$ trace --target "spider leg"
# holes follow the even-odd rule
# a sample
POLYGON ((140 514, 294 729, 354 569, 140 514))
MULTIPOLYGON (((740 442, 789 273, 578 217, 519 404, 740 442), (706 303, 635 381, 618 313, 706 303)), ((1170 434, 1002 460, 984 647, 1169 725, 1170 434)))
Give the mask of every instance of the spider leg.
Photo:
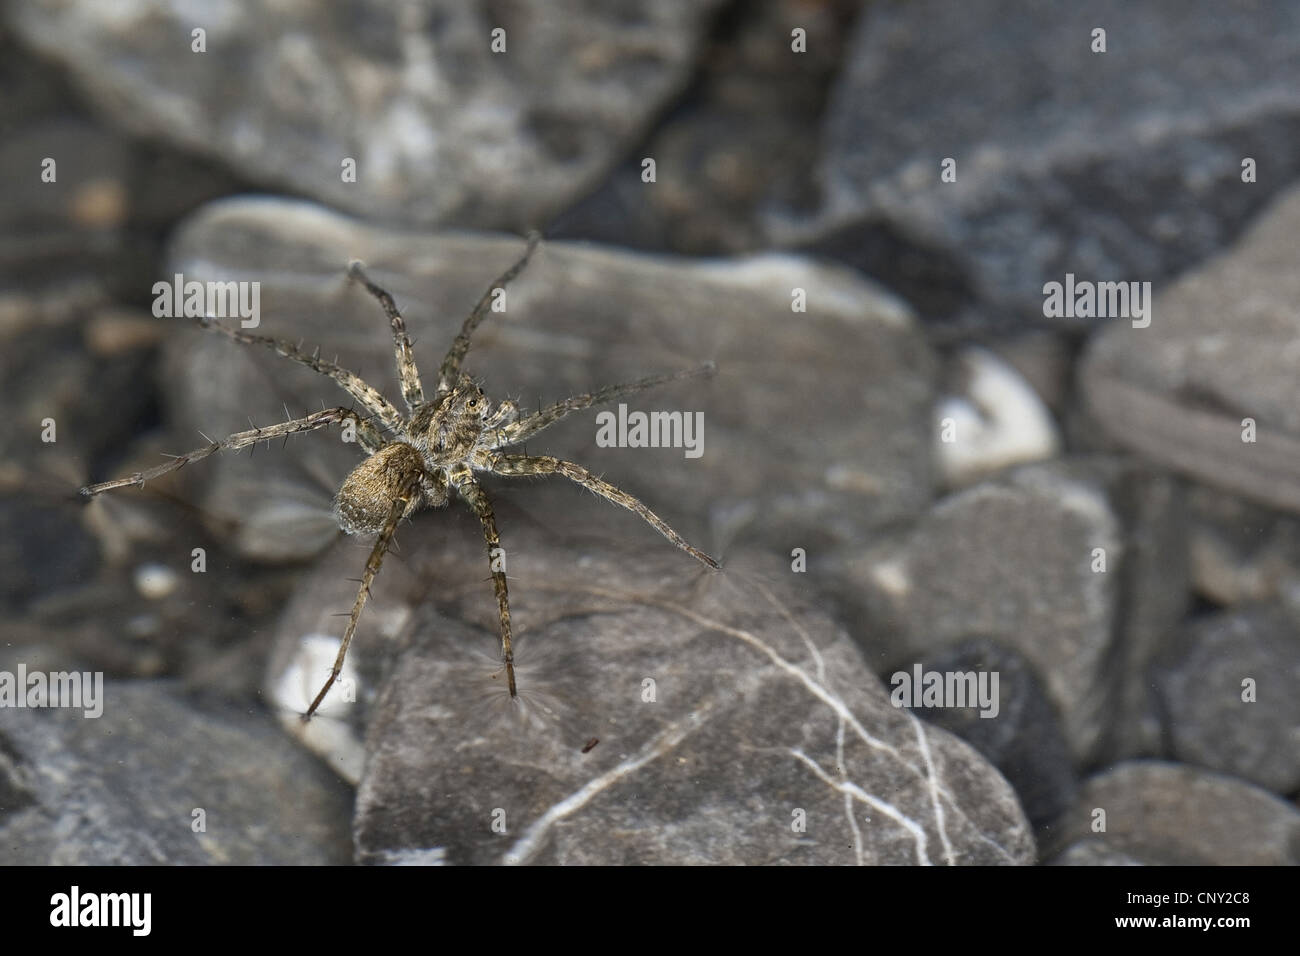
POLYGON ((390 322, 394 341, 396 364, 403 397, 409 411, 413 410, 425 401, 422 386, 404 321, 391 295, 386 291, 371 281, 364 271, 361 263, 354 261, 349 266, 350 275, 362 283, 370 294, 377 299, 390 322))
POLYGON ((630 383, 606 387, 593 392, 570 397, 517 421, 497 429, 499 440, 492 447, 499 448, 520 443, 574 412, 611 401, 616 398, 670 382, 695 376, 712 374, 717 368, 711 361, 699 367, 671 374, 649 377, 630 383))
POLYGON ((129 476, 80 488, 80 494, 87 498, 113 489, 134 485, 143 487, 144 483, 183 467, 191 462, 203 459, 220 450, 235 450, 267 440, 314 430, 333 423, 351 421, 356 424, 358 435, 378 437, 371 425, 351 409, 338 407, 311 414, 303 418, 233 434, 219 442, 211 442, 206 446, 172 458, 169 462, 129 476))
POLYGON ((527 246, 522 257, 491 284, 464 322, 462 329, 454 341, 440 367, 438 389, 439 393, 450 391, 459 376, 461 363, 468 351, 472 334, 489 309, 495 292, 506 285, 524 269, 541 238, 539 233, 533 232, 528 237, 527 246))
POLYGON ((492 577, 499 608, 503 660, 505 664, 509 693, 512 698, 517 696, 513 659, 511 622, 505 569, 498 570, 497 559, 500 547, 500 541, 492 508, 489 499, 468 468, 454 469, 450 478, 459 493, 482 523, 492 577))
POLYGON ((688 544, 676 531, 637 498, 600 479, 578 464, 550 456, 500 455, 487 459, 486 465, 493 473, 505 476, 514 476, 560 474, 614 503, 635 513, 661 533, 664 537, 708 567, 719 571, 721 566, 711 557, 688 544))
POLYGON ((357 628, 362 611, 370 595, 370 587, 380 569, 383 560, 411 498, 418 493, 420 478, 418 470, 407 473, 399 482, 391 508, 379 532, 366 564, 357 594, 339 650, 329 676, 304 715, 304 720, 312 717, 340 673, 346 654, 357 628))
POLYGON ((391 430, 396 431, 401 427, 402 419, 397 410, 375 389, 366 383, 358 376, 332 362, 320 359, 318 353, 308 354, 289 341, 254 335, 231 329, 209 318, 199 318, 201 327, 219 332, 240 343, 264 346, 281 355, 310 368, 332 379, 346 391, 373 417, 378 419, 391 430))

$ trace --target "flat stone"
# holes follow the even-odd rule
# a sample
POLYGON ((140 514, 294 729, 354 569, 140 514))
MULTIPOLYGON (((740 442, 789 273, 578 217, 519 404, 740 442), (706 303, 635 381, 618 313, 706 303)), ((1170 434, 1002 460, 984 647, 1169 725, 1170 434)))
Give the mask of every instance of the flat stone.
MULTIPOLYGON (((879 526, 921 513, 931 496, 929 419, 936 362, 905 306, 866 281, 798 258, 770 255, 732 261, 689 262, 566 243, 544 243, 526 271, 510 285, 505 313, 491 313, 480 328, 465 365, 494 399, 515 398, 525 410, 602 386, 716 362, 717 375, 684 381, 626 398, 630 410, 680 410, 705 416, 701 455, 689 458, 683 448, 596 448, 595 410, 576 415, 528 443, 526 451, 574 459, 645 501, 697 546, 712 553, 755 542, 787 554, 801 546, 813 560, 845 542, 866 541, 879 526), (808 312, 792 312, 793 289, 806 291, 808 312)), ((169 274, 191 281, 260 281, 261 334, 300 341, 357 372, 399 404, 390 333, 377 302, 344 277, 348 260, 359 257, 404 310, 428 391, 455 331, 492 280, 522 253, 521 240, 450 235, 430 236, 375 229, 309 204, 276 200, 236 200, 207 207, 182 227, 173 244, 169 274)), ((361 455, 333 428, 248 454, 213 456, 164 481, 197 484, 214 529, 243 553, 264 560, 294 560, 323 550, 337 533, 328 502, 361 455)), ((271 423, 352 400, 332 382, 266 350, 240 346, 178 320, 165 374, 178 452, 233 432, 271 423)), ((563 481, 521 483, 488 478, 490 494, 527 502, 538 517, 605 508, 563 481)), ((631 521, 631 533, 653 542, 658 536, 631 521)))
POLYGON ((1155 299, 1151 325, 1145 329, 1118 322, 1093 339, 1080 369, 1080 380, 1089 414, 1109 438, 1135 454, 1212 486, 1288 512, 1300 512, 1300 406, 1294 395, 1295 370, 1300 359, 1300 274, 1292 266, 1290 251, 1300 230, 1300 191, 1289 191, 1225 255, 1182 277, 1155 299), (1253 421, 1255 441, 1245 441, 1247 420, 1253 421))
POLYGON ((1081 839, 1101 839, 1113 850, 1146 864, 1252 866, 1300 865, 1300 810, 1266 791, 1235 778, 1179 764, 1156 761, 1128 761, 1087 780, 1073 809, 1061 820, 1053 847, 1044 848, 1049 856, 1081 839), (1098 819, 1097 810, 1105 810, 1105 832, 1093 832, 1098 819))

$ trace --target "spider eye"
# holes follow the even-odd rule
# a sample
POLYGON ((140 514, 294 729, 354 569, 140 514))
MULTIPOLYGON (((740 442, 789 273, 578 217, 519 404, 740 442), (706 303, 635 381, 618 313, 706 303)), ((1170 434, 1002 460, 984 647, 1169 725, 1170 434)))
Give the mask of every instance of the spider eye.
POLYGON ((468 403, 468 405, 471 409, 477 406, 477 399, 471 398, 468 403))

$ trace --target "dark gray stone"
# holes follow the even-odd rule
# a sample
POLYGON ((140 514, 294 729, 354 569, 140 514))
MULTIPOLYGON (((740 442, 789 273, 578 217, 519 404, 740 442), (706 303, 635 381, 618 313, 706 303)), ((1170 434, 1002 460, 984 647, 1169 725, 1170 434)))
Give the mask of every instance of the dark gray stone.
POLYGON ((56 324, 82 323, 107 294, 135 301, 131 292, 152 272, 166 232, 180 214, 217 195, 240 188, 228 173, 154 143, 143 143, 91 118, 57 66, 23 48, 0 22, 0 178, 7 184, 0 196, 0 335, 22 327, 45 329, 56 324))
POLYGON ((1083 839, 1100 839, 1112 850, 1146 864, 1181 865, 1300 865, 1300 810, 1267 792, 1238 779, 1179 764, 1156 761, 1130 761, 1118 765, 1086 781, 1073 809, 1058 824, 1054 845, 1044 848, 1049 856, 1083 839), (1098 810, 1105 810, 1105 832, 1095 832, 1098 810))
POLYGON ((1104 705, 1108 683, 1103 667, 1112 638, 1123 553, 1123 535, 1109 503, 1105 480, 1086 464, 1056 463, 1024 467, 997 481, 990 481, 942 500, 910 530, 864 550, 848 564, 846 591, 857 590, 869 623, 858 640, 887 661, 923 659, 967 638, 987 638, 1021 653, 1041 676, 1053 704, 1060 710, 1073 758, 1083 762, 1098 743, 1107 719, 1104 705), (1092 571, 1096 548, 1106 550, 1106 573, 1092 571))
POLYGON ((747 0, 726 10, 699 58, 696 76, 681 102, 653 128, 650 137, 593 192, 560 215, 547 231, 558 239, 588 239, 636 249, 667 249, 696 256, 757 250, 768 246, 766 218, 776 210, 786 216, 806 215, 819 198, 813 180, 819 153, 819 129, 828 91, 838 74, 862 0, 831 0, 813 5, 800 0, 747 0), (656 158, 657 180, 648 184, 642 180, 642 158, 656 158), (803 30, 804 53, 792 49, 795 28, 803 30))
MULTIPOLYGON (((824 136, 825 210, 801 235, 773 217, 777 239, 803 239, 847 259, 902 292, 923 316, 975 318, 984 323, 1043 323, 1043 284, 1071 273, 1089 280, 1159 281, 1220 250, 1267 199, 1300 173, 1300 7, 1282 0, 1256 3, 1230 16, 1214 5, 1190 7, 1175 0, 1026 5, 1012 0, 926 1, 867 5, 828 111, 824 136), (940 162, 947 156, 957 160, 956 183, 940 182, 940 162), (1243 157, 1257 160, 1258 183, 1241 182, 1243 157), (1092 53, 1092 30, 1105 28, 1107 53, 1092 53)), ((1088 320, 1062 320, 1077 329, 1088 320)))
POLYGON ((912 674, 914 663, 920 663, 923 671, 998 674, 996 713, 984 717, 979 706, 931 708, 913 708, 916 715, 968 742, 997 768, 1014 788, 1029 820, 1038 828, 1055 821, 1072 803, 1079 782, 1061 726, 1061 717, 1049 699, 1038 676, 1022 654, 988 640, 962 641, 918 662, 905 661, 881 676, 889 686, 891 674, 900 671, 912 674))
POLYGON ((9 6, 5 19, 28 45, 63 65, 89 98, 121 127, 217 158, 256 181, 306 194, 372 217, 421 222, 448 221, 479 226, 536 225, 592 187, 686 82, 716 0, 657 3, 527 0, 510 4, 441 2, 399 5, 368 1, 281 9, 274 5, 230 5, 209 10, 174 0, 108 7, 89 0, 73 3, 43 2, 9 6), (491 52, 492 30, 505 29, 506 51, 491 52), (356 160, 356 182, 343 182, 344 158, 356 160), (192 51, 194 29, 205 29, 206 52, 192 51))
POLYGON ((368 719, 367 760, 358 798, 355 838, 361 862, 665 864, 847 863, 892 864, 1030 863, 1034 858, 1034 838, 1012 791, 996 770, 958 739, 894 707, 847 637, 794 586, 788 566, 778 560, 739 558, 721 573, 706 572, 662 542, 647 545, 627 538, 627 518, 599 514, 576 531, 534 521, 508 506, 497 513, 507 545, 521 700, 513 705, 502 687, 495 604, 484 576, 482 538, 474 518, 460 510, 418 517, 400 535, 402 563, 420 584, 406 597, 413 616, 368 719))
POLYGON ((1277 605, 1250 607, 1198 619, 1189 624, 1154 675, 1166 720, 1173 753, 1179 760, 1238 776, 1283 795, 1300 789, 1300 700, 1295 693, 1300 684, 1300 626, 1277 605), (1244 701, 1243 680, 1253 681, 1253 702, 1244 701))
POLYGON ((350 790, 316 760, 284 737, 269 717, 228 708, 212 709, 181 699, 164 683, 124 682, 105 680, 103 715, 89 720, 80 709, 0 709, 0 864, 13 865, 335 864, 350 860, 347 830, 352 804, 350 790), (194 809, 205 810, 205 832, 194 832, 194 809))
POLYGON ((1300 354, 1300 316, 1294 306, 1300 298, 1300 272, 1294 269, 1291 252, 1300 229, 1300 190, 1291 190, 1226 255, 1184 276, 1157 297, 1148 329, 1119 322, 1095 337, 1080 369, 1080 379, 1088 412, 1108 437, 1139 456, 1184 473, 1204 483, 1289 512, 1300 512, 1300 403, 1295 402, 1295 371, 1300 354), (1254 420, 1255 442, 1243 441, 1244 419, 1254 420))
POLYGON ((0 587, 0 604, 8 614, 32 601, 66 589, 80 579, 93 575, 99 563, 98 549, 79 521, 79 510, 70 503, 61 507, 45 503, 35 502, 28 496, 0 494, 0 568, 4 568, 3 583, 0 587))
POLYGON ((1151 466, 1130 460, 1117 466, 1110 484, 1110 498, 1126 537, 1119 571, 1121 584, 1115 634, 1103 671, 1107 674, 1109 726, 1107 736, 1097 756, 1100 762, 1110 763, 1138 757, 1164 756, 1166 751, 1157 696, 1152 680, 1152 666, 1177 634, 1192 602, 1188 549, 1188 514, 1184 482, 1151 466))

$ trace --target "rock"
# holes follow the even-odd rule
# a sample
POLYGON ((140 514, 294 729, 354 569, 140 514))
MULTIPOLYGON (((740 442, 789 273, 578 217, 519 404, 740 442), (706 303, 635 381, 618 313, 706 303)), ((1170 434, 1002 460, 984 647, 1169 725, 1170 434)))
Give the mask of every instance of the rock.
POLYGON ((1058 419, 1075 406, 1073 378, 1077 347, 1066 334, 1041 331, 1030 331, 999 339, 990 343, 989 348, 1028 382, 1037 396, 1058 419))
POLYGON ((693 255, 735 254, 767 247, 767 216, 801 216, 818 200, 813 178, 819 152, 818 132, 827 92, 838 73, 861 0, 839 0, 810 4, 797 0, 754 0, 728 9, 712 31, 689 90, 640 145, 592 193, 568 208, 547 230, 556 239, 587 239, 635 249, 666 249, 693 255), (656 182, 644 182, 642 162, 647 156, 656 159, 656 182))
MULTIPOLYGON (((134 435, 140 419, 148 417, 153 390, 139 381, 148 376, 153 356, 140 352, 105 358, 88 354, 79 331, 70 324, 75 320, 56 295, 18 296, 12 301, 19 312, 31 307, 36 318, 30 327, 3 328, 0 320, 0 401, 9 412, 0 419, 0 491, 12 490, 43 507, 64 510, 73 521, 77 520, 76 491, 103 460, 116 460, 134 435)), ((80 302, 91 309, 102 300, 102 291, 80 302)))
MULTIPOLYGON (((1271 196, 1300 174, 1300 62, 1292 37, 1300 26, 1300 8, 1284 2, 1263 2, 1227 21, 1211 6, 1193 11, 1175 2, 1134 4, 1113 0, 1080 5, 1025 5, 1005 0, 976 0, 958 5, 926 0, 908 4, 871 4, 864 10, 827 112, 823 137, 825 195, 823 214, 796 229, 773 217, 774 239, 805 242, 844 258, 897 289, 927 318, 963 318, 982 325, 1044 323, 1044 284, 1072 273, 1090 281, 1162 281, 1221 249, 1271 196), (1242 182, 1242 160, 1255 160, 1258 182, 1242 182), (956 182, 940 181, 944 158, 956 160, 956 182), (1095 28, 1105 28, 1106 53, 1093 53, 1095 28)), ((1077 328, 1087 320, 1053 320, 1077 328)))
POLYGON ((1109 438, 1142 457, 1216 487, 1289 512, 1300 512, 1300 406, 1294 399, 1294 376, 1300 339, 1300 319, 1294 304, 1300 297, 1300 275, 1291 266, 1290 250, 1300 226, 1300 191, 1289 191, 1226 255, 1184 276, 1156 299, 1149 329, 1117 324, 1094 338, 1081 368, 1080 379, 1089 413, 1109 438))
POLYGON ((1176 759, 1237 776, 1280 794, 1290 794, 1300 788, 1300 703, 1294 690, 1300 685, 1300 626, 1278 606, 1256 606, 1197 619, 1187 626, 1154 676, 1167 722, 1167 733, 1176 759), (1248 679, 1253 687, 1242 687, 1248 679))
POLYGON ((1115 637, 1104 669, 1107 676, 1109 730, 1097 758, 1105 762, 1166 755, 1160 708, 1152 679, 1152 667, 1181 627, 1192 602, 1188 552, 1187 506, 1184 482, 1150 466, 1131 461, 1118 466, 1109 485, 1111 501, 1126 536, 1120 568, 1120 590, 1115 637))
POLYGON ((1060 451, 1060 436, 1044 403, 1018 372, 985 348, 968 347, 957 354, 954 393, 943 399, 937 407, 934 450, 941 475, 949 488, 962 487, 1013 465, 1057 457, 1060 451))
POLYGON ((152 0, 112 11, 86 0, 72 3, 40 2, 7 9, 7 21, 26 44, 60 63, 101 111, 123 127, 218 159, 260 183, 284 187, 378 219, 502 226, 536 225, 594 185, 688 80, 700 40, 718 3, 681 0, 653 5, 572 0, 508 4, 437 2, 400 6, 369 0, 344 7, 229 6, 202 12, 178 0, 152 0), (495 53, 493 31, 499 29, 505 52, 495 53))
POLYGON ((138 288, 154 273, 164 234, 178 216, 209 198, 238 189, 240 184, 225 172, 152 143, 141 143, 86 116, 84 107, 56 66, 24 49, 0 23, 0 115, 5 117, 4 136, 0 143, 0 177, 7 185, 0 197, 0 231, 8 240, 0 246, 0 338, 11 330, 45 331, 54 325, 80 324, 109 295, 134 303, 139 297, 138 288))
MULTIPOLYGON (((478 332, 465 366, 497 401, 509 395, 526 409, 606 385, 716 361, 718 373, 628 397, 629 409, 675 409, 704 414, 702 455, 691 459, 682 448, 596 448, 595 411, 574 416, 527 444, 527 451, 574 459, 646 501, 699 547, 712 553, 755 542, 786 555, 799 546, 814 560, 845 542, 866 540, 876 527, 918 514, 930 500, 929 421, 935 361, 904 306, 848 273, 782 255, 695 264, 563 243, 545 243, 509 290, 506 311, 490 315, 478 332), (807 313, 792 312, 793 289, 807 294, 807 313)), ((261 323, 255 332, 300 341, 351 368, 399 403, 389 333, 378 303, 344 278, 347 261, 359 257, 405 312, 428 389, 454 332, 486 288, 523 250, 519 239, 424 236, 378 230, 301 202, 242 199, 208 207, 178 232, 168 274, 182 273, 188 281, 260 281, 261 323)), ((334 428, 250 456, 216 455, 167 480, 204 482, 203 508, 229 523, 213 527, 245 554, 264 560, 289 560, 317 553, 337 535, 328 502, 360 455, 334 428)), ((203 443, 196 431, 215 437, 276 421, 351 400, 334 383, 265 350, 249 348, 191 328, 178 328, 166 375, 180 450, 203 443)), ((539 517, 566 513, 586 498, 565 482, 501 483, 494 496, 526 499, 539 517)))
POLYGON ((1300 811, 1265 791, 1234 778, 1178 764, 1155 761, 1124 762, 1087 781, 1074 807, 1057 828, 1056 847, 1066 847, 1080 839, 1102 840, 1111 850, 1147 864, 1251 866, 1255 865, 1300 865, 1300 811), (1098 810, 1105 811, 1105 832, 1093 832, 1098 810))
POLYGON ((15 185, 0 198, 0 220, 11 239, 0 251, 0 263, 8 274, 28 276, 28 283, 15 283, 6 276, 0 288, 10 294, 36 294, 48 300, 80 295, 91 299, 112 283, 112 270, 139 266, 138 250, 131 248, 125 234, 130 211, 128 187, 131 156, 125 140, 92 124, 59 115, 34 118, 8 134, 0 145, 0 170, 15 185), (56 178, 43 181, 42 173, 56 178))
POLYGON ((311 565, 275 625, 276 639, 264 678, 265 696, 277 714, 284 729, 329 763, 338 774, 354 785, 360 781, 365 757, 363 742, 366 713, 378 695, 386 663, 397 653, 399 637, 410 621, 412 596, 436 583, 416 578, 404 554, 411 532, 403 529, 397 549, 388 555, 370 591, 371 596, 337 682, 311 721, 300 720, 324 683, 335 660, 344 629, 370 549, 370 539, 345 537, 311 565))
POLYGON ((577 530, 541 526, 508 505, 497 512, 508 554, 521 700, 513 706, 503 688, 496 617, 479 529, 464 509, 417 517, 401 535, 402 563, 418 583, 407 600, 417 602, 405 639, 368 717, 367 759, 358 797, 355 838, 361 862, 612 864, 890 863, 894 864, 1031 863, 1035 850, 1028 823, 1004 779, 966 744, 892 705, 846 636, 792 588, 784 562, 740 557, 720 574, 703 570, 662 542, 651 548, 628 539, 619 516, 602 515, 577 530))
POLYGON ((1194 486, 1189 493, 1189 561, 1195 586, 1200 595, 1219 606, 1232 606, 1244 603, 1267 603, 1300 593, 1300 517, 1275 511, 1203 486, 1194 486))
POLYGON ((208 709, 182 699, 163 682, 126 682, 105 680, 102 717, 87 720, 80 709, 6 709, 0 712, 0 861, 7 865, 56 865, 339 864, 351 858, 346 829, 352 804, 348 788, 310 756, 283 737, 271 719, 234 708, 208 709))
POLYGON ((0 601, 7 616, 40 598, 65 591, 79 580, 93 575, 98 568, 99 556, 94 541, 81 526, 75 506, 34 501, 26 495, 0 493, 0 567, 4 570, 0 601))
POLYGON ((913 707, 915 715, 963 739, 990 761, 1015 789, 1029 820, 1038 828, 1054 822, 1071 804, 1079 783, 1061 727, 1061 719, 1029 662, 1020 653, 986 640, 970 640, 946 647, 921 662, 900 662, 894 672, 880 674, 889 687, 902 686, 891 682, 892 673, 912 674, 915 663, 921 665, 921 673, 998 675, 996 686, 986 676, 987 688, 996 687, 993 706, 984 714, 978 706, 913 707))
POLYGON ((848 567, 845 590, 858 592, 867 624, 858 640, 887 661, 926 659, 967 638, 984 638, 1024 655, 1045 683, 1050 699, 1060 712, 1073 759, 1081 761, 1097 746, 1105 724, 1106 656, 1112 640, 1124 539, 1108 500, 1105 479, 1085 464, 1030 465, 942 500, 911 529, 863 550, 848 567), (1098 549, 1104 549, 1105 573, 1097 571, 1098 549))
POLYGON ((1127 854, 1116 849, 1100 839, 1085 839, 1074 844, 1053 859, 1048 861, 1048 865, 1063 866, 1138 866, 1143 865, 1127 854))

